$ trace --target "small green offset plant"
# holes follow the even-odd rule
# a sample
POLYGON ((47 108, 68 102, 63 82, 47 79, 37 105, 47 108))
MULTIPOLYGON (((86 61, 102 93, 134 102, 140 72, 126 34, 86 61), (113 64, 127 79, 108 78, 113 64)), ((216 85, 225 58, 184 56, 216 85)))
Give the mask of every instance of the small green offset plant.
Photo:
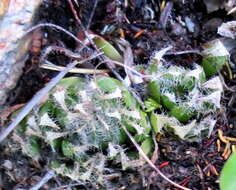
POLYGON ((160 132, 163 129, 167 129, 172 131, 182 139, 189 140, 199 140, 199 139, 204 131, 208 131, 209 136, 217 120, 213 119, 220 107, 221 94, 223 88, 219 77, 214 77, 207 81, 205 75, 203 68, 199 65, 195 65, 195 69, 192 70, 181 67, 173 66, 166 67, 161 63, 155 63, 154 60, 147 70, 149 74, 154 75, 148 86, 149 98, 146 102, 147 110, 150 111, 150 120, 153 128, 156 133, 160 132), (157 112, 154 110, 160 110, 157 112))
MULTIPOLYGON (((43 155, 47 154, 50 165, 57 173, 67 176, 74 180, 91 182, 98 184, 104 184, 106 180, 106 175, 112 174, 112 170, 107 167, 107 160, 113 160, 121 164, 123 169, 134 166, 131 159, 126 155, 124 143, 127 139, 126 135, 120 125, 126 126, 135 136, 136 140, 143 143, 144 150, 147 143, 151 143, 149 137, 150 127, 147 123, 145 113, 140 110, 140 107, 128 90, 117 80, 109 77, 98 77, 89 81, 81 78, 71 77, 62 80, 50 93, 46 101, 42 103, 25 118, 21 123, 21 128, 13 134, 20 139, 22 149, 28 155, 34 159, 42 159, 43 155)), ((147 154, 150 150, 146 148, 147 154)))
POLYGON ((207 77, 210 77, 216 74, 221 71, 223 67, 226 67, 228 71, 229 77, 231 80, 232 78, 232 72, 229 65, 229 59, 230 55, 227 49, 221 40, 217 39, 212 41, 211 41, 203 45, 203 49, 202 53, 203 57, 202 65, 205 73, 207 77))

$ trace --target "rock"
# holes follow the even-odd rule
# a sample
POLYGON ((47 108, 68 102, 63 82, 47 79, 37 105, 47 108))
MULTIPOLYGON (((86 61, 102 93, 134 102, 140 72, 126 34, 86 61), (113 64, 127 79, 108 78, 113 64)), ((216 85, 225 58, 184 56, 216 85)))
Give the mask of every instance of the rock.
POLYGON ((187 17, 185 17, 185 20, 186 26, 189 32, 194 33, 195 31, 195 24, 192 20, 191 18, 187 17))
POLYGON ((31 25, 35 11, 39 5, 43 0, 36 0, 32 1, 24 0, 19 1, 9 0, 5 0, 0 2, 0 35, 0 110, 2 110, 7 99, 7 96, 10 90, 12 90, 16 85, 17 81, 21 75, 24 64, 27 57, 27 52, 29 45, 30 39, 25 37, 25 33, 31 25))
POLYGON ((3 167, 7 170, 12 170, 13 169, 13 165, 11 161, 9 160, 5 160, 3 164, 2 163, 2 167, 3 167))

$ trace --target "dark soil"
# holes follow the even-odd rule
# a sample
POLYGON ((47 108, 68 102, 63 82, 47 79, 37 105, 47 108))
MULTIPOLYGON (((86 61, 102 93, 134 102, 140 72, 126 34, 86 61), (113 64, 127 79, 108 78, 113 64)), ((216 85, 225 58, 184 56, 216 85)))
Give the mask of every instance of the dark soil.
MULTIPOLYGON (((45 0, 39 9, 35 20, 35 24, 48 22, 61 26, 76 35, 83 28, 89 29, 93 32, 102 36, 112 42, 120 36, 120 30, 122 29, 126 38, 130 43, 133 51, 136 64, 146 64, 154 51, 159 50, 170 45, 174 46, 172 50, 173 54, 164 56, 169 64, 181 65, 186 67, 190 67, 195 63, 201 63, 201 56, 194 54, 174 55, 174 51, 180 51, 196 49, 201 49, 202 44, 219 37, 216 33, 218 27, 221 23, 232 19, 223 9, 212 13, 208 15, 205 5, 202 0, 191 1, 186 0, 184 4, 179 0, 174 1, 172 11, 167 14, 166 21, 160 21, 159 1, 151 0, 131 0, 126 8, 123 1, 99 0, 96 9, 90 25, 88 25, 95 0, 87 1, 85 0, 79 1, 79 7, 75 6, 78 15, 83 23, 83 27, 78 25, 66 0, 45 0), (183 19, 189 17, 194 24, 194 31, 192 32, 177 22, 179 18, 183 19), (139 30, 144 30, 143 34, 138 37, 134 37, 139 30), (118 8, 124 15, 119 17, 116 13, 118 8), (144 8, 146 4, 154 12, 151 12, 144 8), (109 26, 107 31, 104 30, 104 26, 109 26)), ((221 155, 224 149, 223 145, 218 153, 216 143, 218 136, 217 130, 222 129, 225 135, 236 137, 236 130, 227 126, 236 124, 234 93, 226 90, 222 102, 226 109, 219 113, 219 120, 212 133, 211 137, 207 139, 203 139, 198 143, 186 143, 168 135, 162 135, 158 144, 159 148, 156 166, 161 167, 161 171, 168 177, 186 187, 199 190, 215 190, 219 189, 219 174, 225 161, 221 155), (214 173, 212 166, 216 169, 218 173, 214 173)), ((0 168, 0 189, 8 190, 13 189, 28 189, 45 174, 47 168, 44 167, 46 160, 39 163, 31 163, 29 158, 25 156, 15 147, 10 147, 8 143, 1 145, 0 168), (9 168, 3 164, 9 161, 13 167, 9 168), (15 154, 9 153, 15 148, 15 154)), ((18 83, 17 87, 9 98, 9 106, 26 102, 53 77, 58 73, 40 69, 38 63, 31 60, 38 60, 40 56, 29 52, 30 57, 25 66, 25 72, 18 83)), ((151 170, 148 165, 136 172, 131 171, 123 175, 117 184, 117 189, 175 189, 164 181, 151 170)), ((42 28, 44 44, 42 46, 42 53, 44 48, 51 45, 56 45, 65 47, 73 51, 78 50, 78 45, 71 38, 60 32, 49 28, 42 28)), ((54 52, 49 55, 49 60, 58 65, 66 65, 72 60, 62 53, 54 52)), ((45 185, 42 189, 52 189, 65 184, 73 183, 69 179, 65 179, 59 176, 53 179, 45 185)), ((234 79, 226 83, 229 87, 234 88, 236 83, 234 79)), ((93 187, 86 186, 77 186, 71 189, 93 189, 93 187)), ((232 61, 235 62, 235 53, 232 53, 232 61)), ((96 60, 91 63, 94 65, 98 62, 96 60)))

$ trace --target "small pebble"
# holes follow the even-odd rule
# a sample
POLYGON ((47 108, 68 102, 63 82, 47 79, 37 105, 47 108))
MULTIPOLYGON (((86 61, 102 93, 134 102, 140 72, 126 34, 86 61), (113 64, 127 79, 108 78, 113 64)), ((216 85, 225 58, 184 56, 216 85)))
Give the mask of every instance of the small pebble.
POLYGON ((187 17, 185 17, 185 20, 186 26, 189 32, 194 33, 195 31, 195 24, 192 20, 191 18, 187 17))
POLYGON ((5 169, 10 170, 14 169, 13 168, 12 162, 9 160, 5 160, 3 164, 2 165, 5 169))
POLYGON ((189 154, 191 154, 191 151, 186 151, 187 156, 189 154))

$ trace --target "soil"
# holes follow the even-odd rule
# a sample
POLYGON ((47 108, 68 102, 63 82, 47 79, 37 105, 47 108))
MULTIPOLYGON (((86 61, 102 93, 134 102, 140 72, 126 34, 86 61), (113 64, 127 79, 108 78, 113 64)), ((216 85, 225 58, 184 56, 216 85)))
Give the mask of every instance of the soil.
MULTIPOLYGON (((164 56, 168 64, 179 65, 192 68, 193 63, 201 63, 201 57, 197 54, 192 54, 174 55, 174 52, 197 49, 201 49, 201 44, 217 38, 217 27, 222 23, 233 19, 223 8, 208 15, 205 4, 202 0, 190 1, 174 1, 172 11, 167 13, 165 20, 159 20, 161 16, 159 10, 158 1, 152 0, 131 0, 126 8, 124 1, 118 1, 100 0, 98 3, 90 24, 89 24, 95 0, 88 1, 84 0, 80 1, 73 1, 79 3, 79 7, 75 5, 77 13, 84 27, 79 26, 66 0, 45 0, 40 7, 34 21, 35 24, 48 22, 61 26, 75 35, 84 28, 102 36, 115 44, 115 39, 120 37, 120 30, 124 32, 125 38, 131 45, 133 51, 136 64, 147 64, 150 56, 152 56, 154 51, 159 50, 169 45, 173 45, 172 54, 164 56), (185 18, 189 18, 194 26, 193 32, 180 24, 185 18), (145 30, 139 37, 135 36, 140 30, 145 30), (116 13, 117 9, 121 11, 123 16, 116 13), (150 9, 144 9, 147 5, 150 9)), ((217 124, 210 137, 206 139, 202 139, 197 143, 187 143, 167 134, 162 135, 158 143, 158 159, 155 163, 166 176, 184 186, 192 189, 205 190, 215 190, 219 189, 219 175, 225 160, 222 156, 224 146, 222 143, 221 149, 217 151, 218 129, 222 129, 226 136, 236 137, 236 130, 232 126, 236 125, 234 93, 226 89, 224 95, 222 102, 223 111, 219 114, 217 124)), ((2 153, 0 156, 0 186, 2 190, 19 189, 28 189, 34 185, 45 173, 47 169, 44 166, 46 162, 33 163, 29 158, 25 156, 15 147, 9 147, 10 142, 6 142, 0 149, 2 153), (14 148, 16 153, 11 153, 14 148)), ((24 73, 19 81, 16 89, 10 94, 8 102, 9 106, 25 103, 52 78, 58 73, 38 68, 40 63, 34 60, 39 60, 40 56, 29 51, 29 58, 26 64, 24 73)), ((154 173, 148 166, 144 166, 140 171, 133 171, 125 172, 118 182, 115 189, 176 189, 171 186, 154 173)), ((68 36, 60 32, 50 28, 41 28, 43 34, 42 39, 41 56, 45 47, 52 45, 58 45, 74 51, 78 51, 78 45, 68 36)), ((72 60, 60 52, 53 52, 48 56, 48 60, 58 65, 65 65, 72 60)), ((58 176, 49 181, 42 189, 51 189, 59 187, 65 184, 75 183, 68 179, 58 176)), ((95 187, 84 185, 78 185, 70 189, 95 189, 95 187)), ((234 79, 229 81, 226 77, 226 82, 227 86, 233 89, 236 83, 234 79)), ((235 62, 235 54, 233 51, 231 56, 233 64, 235 62)), ((96 60, 91 62, 92 65, 96 65, 98 61, 96 60)), ((233 74, 236 71, 233 67, 233 74)))

